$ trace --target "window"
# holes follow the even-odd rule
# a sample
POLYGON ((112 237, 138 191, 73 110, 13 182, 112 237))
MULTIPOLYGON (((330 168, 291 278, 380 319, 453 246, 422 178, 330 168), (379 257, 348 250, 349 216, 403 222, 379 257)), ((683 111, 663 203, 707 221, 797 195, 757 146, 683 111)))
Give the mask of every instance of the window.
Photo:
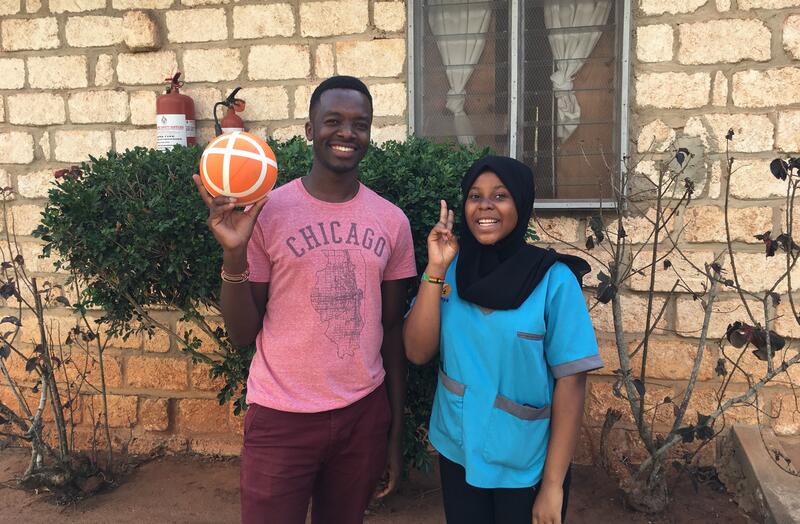
POLYGON ((627 74, 628 16, 630 0, 410 0, 409 58, 410 82, 410 128, 414 133, 441 141, 451 140, 491 147, 495 152, 520 159, 533 169, 537 190, 537 207, 594 207, 613 203, 610 178, 618 170, 627 138, 627 74))

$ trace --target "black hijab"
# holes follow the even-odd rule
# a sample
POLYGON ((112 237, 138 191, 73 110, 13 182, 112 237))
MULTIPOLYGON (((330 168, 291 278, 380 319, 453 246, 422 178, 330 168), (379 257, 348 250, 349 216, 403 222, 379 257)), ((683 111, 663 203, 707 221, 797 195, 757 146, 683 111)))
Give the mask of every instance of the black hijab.
POLYGON ((464 177, 461 184, 463 197, 460 242, 460 251, 457 262, 456 277, 458 295, 464 300, 489 309, 498 310, 516 309, 525 301, 542 279, 549 268, 558 260, 567 264, 580 283, 583 276, 590 271, 590 266, 581 258, 559 254, 551 249, 544 249, 527 244, 525 239, 533 208, 535 190, 532 171, 523 163, 511 158, 498 156, 487 156, 475 162, 464 177), (505 237, 495 244, 490 246, 480 244, 469 229, 463 207, 470 189, 477 178, 486 171, 494 172, 510 192, 516 207, 518 218, 515 228, 505 237))

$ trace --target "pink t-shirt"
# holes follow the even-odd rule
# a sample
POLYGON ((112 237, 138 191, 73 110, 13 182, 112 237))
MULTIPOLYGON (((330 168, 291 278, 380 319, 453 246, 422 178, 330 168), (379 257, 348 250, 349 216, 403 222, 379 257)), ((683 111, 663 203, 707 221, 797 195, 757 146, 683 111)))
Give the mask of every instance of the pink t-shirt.
POLYGON ((381 384, 385 375, 380 350, 383 341, 381 287, 383 281, 408 278, 416 275, 412 238, 408 219, 401 210, 362 184, 354 198, 344 203, 329 203, 313 198, 299 178, 271 192, 269 201, 260 213, 248 247, 248 262, 252 282, 270 282, 268 302, 262 328, 256 340, 257 350, 251 364, 247 386, 247 402, 289 412, 319 412, 346 406, 366 396, 381 384))

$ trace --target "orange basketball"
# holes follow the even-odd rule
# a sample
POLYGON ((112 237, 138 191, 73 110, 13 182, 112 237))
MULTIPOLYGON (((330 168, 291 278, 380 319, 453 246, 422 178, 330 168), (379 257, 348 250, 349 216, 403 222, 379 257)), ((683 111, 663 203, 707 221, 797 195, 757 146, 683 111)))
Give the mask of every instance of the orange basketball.
POLYGON ((267 194, 274 186, 277 176, 277 165, 274 153, 268 144, 258 137, 246 132, 238 131, 218 136, 207 145, 200 159, 200 176, 206 190, 213 196, 227 196, 236 198, 238 204, 245 205, 255 202, 267 194))

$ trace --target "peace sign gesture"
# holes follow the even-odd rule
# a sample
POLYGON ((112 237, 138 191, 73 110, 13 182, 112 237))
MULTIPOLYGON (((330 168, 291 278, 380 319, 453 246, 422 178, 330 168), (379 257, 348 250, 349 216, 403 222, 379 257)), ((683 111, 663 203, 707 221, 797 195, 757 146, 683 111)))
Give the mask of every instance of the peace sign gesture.
POLYGON ((434 226, 427 238, 428 256, 428 263, 429 267, 440 271, 439 275, 443 276, 452 261, 455 257, 459 249, 457 241, 453 233, 454 215, 453 210, 448 210, 447 203, 441 199, 439 220, 434 226))

